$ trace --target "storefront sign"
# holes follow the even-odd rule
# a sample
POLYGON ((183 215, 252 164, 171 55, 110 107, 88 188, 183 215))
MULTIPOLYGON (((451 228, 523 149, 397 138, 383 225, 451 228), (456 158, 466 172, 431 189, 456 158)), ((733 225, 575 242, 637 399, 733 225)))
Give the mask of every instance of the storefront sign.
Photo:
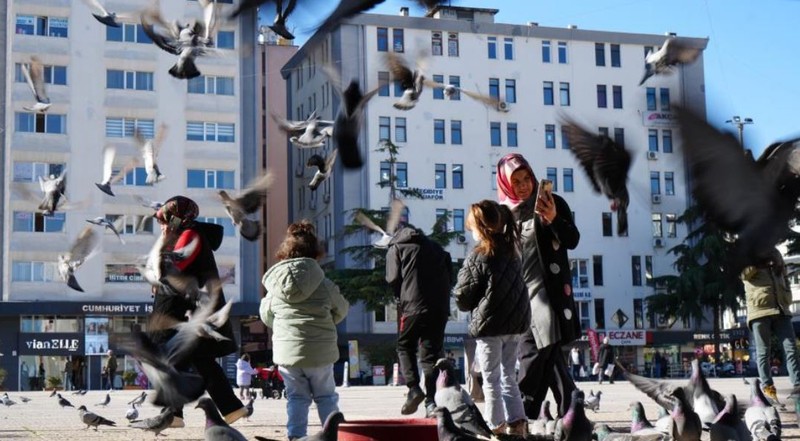
POLYGON ((587 301, 592 299, 592 296, 591 291, 573 290, 573 296, 575 301, 587 301))
MULTIPOLYGON (((748 338, 748 332, 746 328, 740 328, 738 329, 731 329, 723 331, 720 331, 719 335, 720 341, 724 341, 743 338, 748 338)), ((714 334, 706 332, 707 333, 693 333, 693 340, 698 341, 714 341, 714 334)))
POLYGON ((81 311, 85 313, 116 315, 141 315, 151 313, 153 309, 152 304, 142 304, 120 303, 112 304, 98 303, 96 304, 83 304, 81 307, 81 311))
POLYGON ((657 111, 647 111, 643 113, 643 125, 646 127, 664 127, 666 128, 677 127, 677 116, 671 112, 657 111))
POLYGON ((642 346, 646 345, 646 331, 642 330, 628 330, 624 331, 609 331, 605 334, 609 339, 609 343, 613 346, 642 346))
POLYGON ((461 348, 464 344, 464 335, 445 335, 444 340, 444 346, 450 348, 461 348))
POLYGON ((19 355, 65 355, 78 354, 82 355, 84 351, 84 338, 83 334, 77 333, 19 333, 19 355))
POLYGON ((439 200, 443 200, 444 196, 443 189, 418 188, 413 188, 412 191, 416 191, 421 195, 422 199, 439 200))

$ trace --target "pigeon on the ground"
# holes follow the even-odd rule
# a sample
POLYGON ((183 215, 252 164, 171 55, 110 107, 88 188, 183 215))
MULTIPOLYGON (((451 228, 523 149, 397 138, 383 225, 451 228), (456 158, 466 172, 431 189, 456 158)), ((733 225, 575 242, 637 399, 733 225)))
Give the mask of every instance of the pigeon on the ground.
POLYGON ((554 434, 555 441, 592 441, 593 426, 586 416, 584 410, 584 393, 578 389, 574 389, 571 395, 572 399, 568 411, 557 421, 554 434))
POLYGON ((223 419, 213 401, 210 398, 204 397, 200 399, 195 407, 200 408, 205 412, 206 420, 204 435, 206 441, 247 441, 245 437, 237 430, 232 427, 223 419))
MULTIPOLYGON (((87 219, 86 221, 92 224, 105 227, 115 234, 116 236, 122 244, 126 244, 124 240, 121 236, 119 230, 121 226, 119 227, 106 218, 101 216, 93 219, 87 219)), ((120 216, 117 221, 124 220, 124 217, 120 216)))
POLYGON ((86 429, 93 426, 97 432, 99 425, 115 426, 117 424, 115 422, 107 419, 94 413, 89 411, 83 404, 78 409, 80 417, 83 423, 87 425, 86 429))
POLYGON ((334 90, 341 98, 341 104, 334 125, 332 138, 341 158, 343 166, 349 169, 359 168, 363 166, 363 162, 358 141, 360 135, 364 110, 367 104, 380 90, 380 86, 366 93, 362 93, 358 80, 353 79, 345 90, 342 90, 342 81, 337 71, 332 66, 326 66, 322 69, 327 75, 334 90))
POLYGON ((146 174, 145 184, 152 185, 166 178, 161 172, 156 162, 160 149, 167 134, 167 125, 162 123, 157 130, 154 139, 149 140, 145 140, 139 129, 134 131, 134 137, 142 152, 146 174))
POLYGON ((87 389, 81 389, 79 392, 80 395, 86 395, 88 391, 87 389))
POLYGON ((74 407, 69 401, 62 397, 60 393, 57 393, 58 399, 58 403, 62 408, 67 407, 74 407))
POLYGON ((333 168, 335 164, 338 151, 335 149, 325 158, 317 154, 311 156, 308 160, 306 164, 307 167, 318 167, 312 179, 308 185, 311 190, 315 191, 324 180, 330 177, 333 171, 333 168))
POLYGON ((136 403, 131 402, 133 403, 130 403, 131 406, 126 412, 125 418, 129 421, 132 422, 137 419, 138 419, 139 413, 138 409, 136 407, 136 403))
POLYGON ((15 404, 16 404, 16 402, 10 399, 7 393, 4 393, 1 399, 3 404, 6 406, 11 406, 15 404))
POLYGON ((381 238, 372 244, 378 248, 387 248, 392 238, 393 238, 401 217, 404 205, 400 200, 396 199, 390 204, 390 210, 386 218, 386 227, 385 229, 378 226, 362 212, 360 210, 355 216, 355 221, 372 230, 381 234, 381 238))
POLYGON ((751 441, 750 433, 746 425, 738 416, 739 410, 736 395, 730 394, 725 397, 725 406, 719 413, 711 424, 709 429, 711 441, 751 441))
POLYGON ((24 403, 31 401, 31 399, 27 397, 24 396, 20 396, 19 399, 21 401, 24 403))
POLYGON ((621 433, 612 429, 606 424, 600 424, 594 427, 594 436, 596 436, 597 441, 672 441, 672 438, 668 434, 656 432, 643 434, 621 433))
POLYGON ((630 433, 635 434, 639 433, 643 434, 648 433, 651 431, 658 431, 647 419, 644 408, 641 402, 635 401, 630 404, 629 408, 631 411, 631 422, 630 433))
POLYGON ((146 391, 142 391, 140 395, 139 395, 135 398, 127 403, 128 404, 134 405, 139 405, 143 404, 147 396, 147 395, 146 391))
POLYGON ((322 147, 327 139, 332 135, 334 121, 321 120, 316 111, 313 111, 305 121, 296 121, 288 120, 277 114, 272 114, 273 120, 277 123, 280 130, 290 135, 289 141, 298 148, 315 148, 322 147))
POLYGON ((769 402, 762 392, 760 384, 760 380, 757 378, 751 382, 750 389, 751 387, 750 405, 746 410, 744 416, 746 426, 752 435, 753 440, 762 441, 777 441, 781 439, 781 421, 778 411, 769 402))
POLYGON ((737 237, 728 258, 736 275, 745 266, 763 263, 772 258, 775 247, 789 235, 789 222, 798 215, 795 208, 800 192, 800 139, 770 145, 755 162, 744 154, 742 147, 733 135, 720 133, 703 119, 687 109, 678 109, 678 117, 684 154, 688 164, 692 192, 698 204, 709 218, 721 229, 737 237))
POLYGON ((107 393, 104 400, 102 402, 94 404, 97 406, 103 406, 103 407, 107 406, 110 402, 110 395, 111 394, 107 393))
POLYGON ((167 407, 160 414, 150 418, 133 422, 129 424, 129 427, 141 429, 145 431, 149 431, 154 433, 157 438, 160 435, 162 431, 166 430, 172 423, 175 416, 175 412, 173 408, 167 407))
POLYGON ((692 373, 690 377, 690 385, 692 389, 692 397, 686 397, 691 399, 692 408, 697 413, 705 427, 707 427, 716 420, 718 415, 726 405, 725 400, 720 393, 710 388, 707 380, 699 364, 699 360, 696 359, 692 361, 692 373))
POLYGON ((467 391, 461 387, 455 374, 455 368, 451 360, 447 358, 439 358, 433 367, 440 370, 436 382, 435 405, 447 408, 454 423, 459 427, 475 434, 491 438, 492 432, 482 415, 467 391))
POLYGON ((599 411, 600 399, 602 391, 598 391, 595 395, 591 389, 589 396, 585 398, 584 404, 584 408, 595 412, 599 411))
MULTIPOLYGON (((321 431, 314 434, 299 438, 295 441, 336 441, 338 438, 338 428, 341 422, 345 422, 344 415, 339 411, 335 411, 328 415, 324 423, 321 431)), ((259 436, 255 436, 256 439, 260 441, 275 441, 259 436)))
MULTIPOLYGON (((47 397, 52 397, 56 396, 58 392, 57 389, 53 389, 53 390, 49 396, 47 397)), ((71 395, 76 395, 81 391, 77 390, 71 395)))
POLYGON ((484 441, 487 439, 470 433, 458 427, 454 422, 448 409, 442 406, 439 406, 434 409, 434 413, 437 418, 437 427, 438 439, 441 441, 484 441))
POLYGON ((243 191, 236 198, 232 197, 224 190, 219 190, 219 195, 226 210, 234 225, 239 228, 240 235, 251 242, 257 240, 261 233, 262 229, 260 222, 254 219, 247 219, 248 215, 254 213, 261 207, 265 200, 269 188, 273 181, 273 175, 268 172, 261 177, 251 186, 243 191))
POLYGON ((39 182, 40 188, 44 196, 38 208, 46 216, 52 215, 59 207, 60 200, 64 197, 65 187, 66 168, 64 168, 59 176, 51 175, 46 178, 39 176, 38 180, 39 182))
POLYGON ((121 169, 114 174, 113 169, 113 165, 116 153, 116 148, 112 145, 107 145, 104 149, 103 174, 103 181, 95 184, 101 191, 113 197, 115 195, 111 189, 111 184, 115 183, 124 178, 126 174, 135 168, 138 163, 137 159, 132 159, 121 169))
POLYGON ((673 403, 670 414, 673 422, 673 429, 671 435, 677 441, 696 441, 700 439, 702 433, 703 425, 698 415, 693 409, 686 396, 684 388, 676 388, 672 393, 673 403))
POLYGON ((425 77, 419 68, 412 70, 401 57, 393 52, 387 52, 385 56, 385 62, 394 80, 399 82, 403 92, 401 98, 392 105, 399 110, 409 110, 415 107, 420 97, 424 87, 425 81, 425 77))
POLYGON ((47 96, 44 78, 44 67, 40 59, 36 56, 31 56, 29 64, 21 64, 21 69, 28 85, 32 92, 36 102, 33 106, 26 106, 22 108, 28 112, 43 113, 50 109, 51 103, 49 97, 47 96))
POLYGON ((670 72, 677 64, 686 64, 694 62, 702 52, 701 48, 691 46, 688 39, 679 37, 669 37, 663 44, 659 50, 649 52, 645 58, 645 73, 639 84, 643 85, 648 78, 654 75, 664 74, 670 72))
POLYGON ((128 15, 119 15, 114 12, 110 12, 100 4, 99 0, 83 0, 89 7, 93 9, 92 15, 100 22, 105 25, 111 27, 121 27, 120 22, 116 19, 121 18, 128 18, 128 15))
POLYGON ((251 396, 248 402, 245 407, 247 409, 247 413, 245 417, 248 422, 249 418, 253 415, 254 411, 254 398, 251 396))
POLYGON ((555 428, 555 420, 552 416, 550 410, 550 400, 543 400, 538 418, 534 420, 531 426, 531 434, 536 435, 553 435, 555 428))
POLYGON ((573 121, 568 120, 564 124, 565 133, 568 138, 569 147, 585 171, 595 191, 604 195, 611 201, 611 210, 617 212, 617 229, 618 235, 626 235, 628 226, 627 211, 629 203, 629 194, 627 188, 628 175, 632 161, 630 152, 623 145, 619 145, 606 135, 593 133, 573 121))
MULTIPOLYGON (((81 395, 81 390, 79 389, 72 392, 72 395, 81 395)), ((57 391, 54 389, 50 396, 51 397, 56 395, 57 391)))
POLYGON ((75 270, 85 262, 93 253, 98 242, 97 233, 93 230, 91 226, 87 226, 81 231, 68 252, 58 256, 57 268, 60 276, 67 284, 71 288, 77 291, 84 292, 74 275, 75 270))

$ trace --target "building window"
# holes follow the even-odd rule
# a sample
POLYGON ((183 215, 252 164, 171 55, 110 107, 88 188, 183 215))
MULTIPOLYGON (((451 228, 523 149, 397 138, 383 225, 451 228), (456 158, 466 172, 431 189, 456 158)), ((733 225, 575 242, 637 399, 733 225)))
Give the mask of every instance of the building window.
POLYGON ((565 64, 568 62, 567 57, 567 42, 558 42, 558 60, 559 64, 565 64))
POLYGON ((27 261, 15 261, 12 262, 12 282, 51 282, 56 280, 58 274, 55 262, 27 261))
POLYGON ((597 85, 597 104, 598 108, 607 108, 607 90, 606 85, 597 85))
POLYGON ((202 188, 225 189, 234 189, 234 171, 197 169, 187 169, 187 188, 202 188))
POLYGON ((570 106, 570 84, 566 82, 560 82, 560 102, 561 106, 570 106))
POLYGON ((442 189, 446 188, 446 164, 440 164, 438 162, 435 166, 435 184, 434 188, 438 189, 442 189))
POLYGON ((453 209, 453 231, 456 232, 463 233, 465 230, 465 222, 464 224, 465 216, 465 209, 453 209))
POLYGON ((671 195, 669 196, 675 195, 674 178, 674 172, 664 172, 665 190, 665 195, 671 195))
POLYGON ((643 299, 633 299, 634 319, 634 325, 635 329, 644 329, 644 318, 643 299))
POLYGON ((561 126, 561 133, 562 149, 565 150, 569 150, 570 148, 569 137, 567 132, 568 126, 561 126))
POLYGON ((646 105, 648 111, 653 111, 657 110, 656 89, 652 87, 648 87, 646 90, 646 105))
MULTIPOLYGON (((146 183, 147 173, 144 167, 137 167, 132 170, 126 173, 125 177, 122 182, 122 185, 127 186, 142 186, 149 185, 146 183)), ((119 171, 114 170, 115 173, 119 171)))
POLYGON ((636 255, 631 256, 632 286, 642 286, 641 265, 641 256, 636 255))
POLYGON ((670 93, 668 88, 660 88, 660 96, 661 110, 664 111, 669 111, 670 109, 670 93))
POLYGON ((595 313, 595 322, 596 328, 601 329, 605 329, 605 320, 604 303, 604 299, 594 299, 595 313))
POLYGON ((400 28, 393 28, 393 51, 399 53, 404 53, 404 29, 400 28))
POLYGON ((598 129, 598 133, 601 135, 608 137, 609 137, 609 128, 607 127, 599 127, 598 129))
POLYGON ((16 34, 25 35, 32 35, 68 38, 68 18, 40 16, 17 15, 16 20, 16 34))
POLYGON ((137 130, 145 139, 152 139, 154 136, 154 119, 118 118, 110 118, 106 117, 105 129, 106 137, 111 138, 128 138, 133 136, 137 130))
POLYGON ((661 213, 652 213, 651 217, 652 221, 652 234, 654 238, 663 237, 662 222, 662 217, 661 213))
POLYGON ((396 184, 398 188, 408 188, 408 166, 406 162, 397 162, 395 164, 396 180, 396 184))
POLYGON ((435 221, 434 232, 441 232, 443 233, 448 231, 448 209, 436 209, 435 214, 435 221))
POLYGON ((505 101, 509 103, 516 103, 516 81, 513 79, 505 79, 505 101))
POLYGON ((187 81, 187 93, 217 95, 234 96, 234 81, 233 77, 199 76, 187 81))
POLYGON ((662 129, 662 149, 664 153, 673 153, 672 142, 672 129, 662 129))
POLYGON ((622 86, 615 86, 612 86, 613 103, 613 107, 616 109, 622 109, 623 107, 622 90, 622 86))
POLYGON ((547 167, 546 169, 546 173, 547 179, 551 180, 553 183, 552 191, 558 191, 558 181, 557 168, 551 167, 547 167))
POLYGON ((648 146, 649 151, 653 152, 657 152, 658 150, 658 130, 656 129, 648 129, 648 146))
POLYGON ((553 149, 556 147, 555 132, 555 125, 551 124, 545 124, 545 147, 548 149, 553 149))
POLYGON ((121 89, 138 90, 153 91, 153 72, 143 72, 116 70, 109 69, 107 72, 107 88, 112 89, 121 89))
POLYGON ((448 56, 455 57, 459 57, 459 38, 458 33, 450 32, 448 35, 448 56))
POLYGON ((457 189, 463 189, 463 164, 452 164, 452 188, 457 189))
POLYGON ((573 172, 573 168, 563 168, 563 192, 574 192, 573 172))
POLYGON ((505 37, 507 38, 504 38, 504 58, 507 60, 513 60, 514 58, 514 49, 513 38, 509 37, 505 37))
MULTIPOLYGON (((386 97, 390 96, 390 90, 389 86, 390 82, 390 77, 389 72, 383 71, 382 72, 378 72, 379 96, 386 96, 386 97)), ((326 95, 327 94, 323 93, 323 100, 326 95)))
POLYGON ((445 144, 445 120, 441 119, 434 119, 434 142, 437 144, 445 144))
POLYGON ((611 67, 621 67, 621 52, 619 44, 610 44, 611 67))
POLYGON ((497 190, 497 172, 495 167, 494 169, 494 164, 491 164, 490 167, 492 171, 491 172, 491 179, 490 183, 492 191, 493 190, 497 190))
POLYGON ((215 40, 216 48, 221 49, 235 49, 235 35, 234 31, 218 31, 215 40))
POLYGON ((612 237, 612 212, 602 212, 602 235, 605 237, 612 237))
POLYGON ((384 185, 389 185, 391 182, 391 166, 390 162, 386 161, 381 161, 380 164, 379 180, 380 178, 379 184, 384 185))
POLYGON ((624 128, 614 128, 614 142, 619 146, 624 148, 625 144, 625 137, 624 128))
POLYGON ((603 286, 604 281, 603 280, 603 255, 594 255, 592 259, 593 263, 593 280, 594 286, 603 286))
POLYGON ((442 36, 441 32, 432 32, 431 49, 432 56, 439 56, 443 55, 443 45, 442 36))
POLYGON ((196 141, 203 141, 234 143, 235 129, 234 124, 230 123, 220 123, 191 121, 187 121, 187 140, 196 141))
POLYGON ((112 27, 106 26, 106 41, 119 42, 125 42, 145 44, 151 44, 152 40, 147 35, 144 31, 144 28, 139 24, 124 23, 119 27, 112 27))
POLYGON ((64 232, 65 218, 65 213, 61 212, 55 212, 49 216, 45 216, 39 212, 32 212, 14 211, 13 231, 18 232, 41 232, 45 233, 60 232, 64 232))
POLYGON ((498 100, 500 99, 499 84, 499 79, 495 78, 489 78, 489 95, 493 98, 498 100))
POLYGON ((596 66, 605 66, 605 43, 595 43, 595 58, 596 66))
POLYGON ((507 147, 518 147, 517 130, 517 123, 507 123, 507 147))
POLYGON ((590 316, 590 301, 576 301, 576 307, 579 312, 581 330, 585 331, 591 327, 590 316))
POLYGON ((38 182, 39 177, 60 176, 65 166, 65 163, 49 163, 22 161, 14 161, 13 166, 13 180, 16 182, 38 182))
POLYGON ((543 84, 543 97, 544 105, 554 105, 554 97, 553 82, 549 81, 545 81, 543 84))
POLYGON ((645 258, 645 284, 648 286, 654 286, 653 265, 653 256, 647 255, 645 258))
POLYGON ((384 141, 391 141, 391 117, 381 116, 379 118, 379 140, 384 141))
POLYGON ((405 117, 395 117, 395 142, 399 142, 402 143, 407 142, 407 138, 406 119, 405 117))
MULTIPOLYGON (((443 100, 444 98, 444 89, 440 87, 434 87, 433 89, 432 87, 433 98, 436 100, 443 100)), ((433 81, 440 84, 444 82, 444 76, 442 75, 433 75, 433 81)))
POLYGON ((377 27, 377 50, 383 52, 388 52, 388 29, 383 27, 377 27))
POLYGON ((488 37, 487 42, 488 59, 496 59, 497 57, 497 38, 495 37, 488 37))
POLYGON ((677 237, 677 218, 675 214, 665 214, 665 218, 667 230, 667 237, 672 238, 677 237))
POLYGON ((588 260, 584 259, 570 259, 570 264, 573 288, 579 288, 584 289, 589 287, 588 268, 588 260))
POLYGON ((490 122, 490 132, 491 146, 502 146, 501 135, 501 122, 490 122))
POLYGON ((542 62, 545 63, 551 63, 551 43, 549 40, 545 40, 543 41, 542 42, 542 62))
POLYGON ((462 145, 462 122, 459 120, 451 120, 451 144, 458 145, 462 145))
POLYGON ((650 180, 651 194, 659 194, 661 193, 660 186, 660 173, 657 171, 651 171, 650 174, 650 180))
POLYGON ((452 75, 450 76, 449 77, 449 84, 455 87, 455 89, 450 97, 450 100, 460 100, 460 90, 459 92, 460 84, 460 76, 456 76, 452 75))
POLYGON ((60 134, 66 134, 66 115, 52 114, 43 114, 25 113, 17 112, 15 115, 15 131, 23 133, 37 133, 60 134))
MULTIPOLYGON (((67 85, 67 66, 45 65, 43 67, 43 79, 46 84, 59 85, 67 85)), ((15 81, 19 83, 25 83, 27 80, 22 71, 22 63, 15 63, 15 81)))

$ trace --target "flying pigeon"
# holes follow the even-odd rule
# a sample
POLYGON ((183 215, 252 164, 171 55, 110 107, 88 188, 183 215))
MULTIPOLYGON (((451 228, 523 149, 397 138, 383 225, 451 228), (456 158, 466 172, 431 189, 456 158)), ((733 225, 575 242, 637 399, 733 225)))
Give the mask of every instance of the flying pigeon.
POLYGON ((679 64, 686 64, 694 62, 699 56, 702 50, 702 48, 692 47, 689 40, 685 38, 675 37, 669 37, 664 43, 658 51, 648 53, 645 58, 646 66, 645 73, 639 84, 640 86, 644 84, 647 79, 652 76, 671 72, 673 67, 679 64))
POLYGON ((291 121, 272 113, 272 117, 280 129, 290 135, 290 142, 295 146, 301 148, 317 148, 323 146, 326 139, 332 135, 334 121, 329 121, 321 120, 314 110, 305 121, 291 121))
POLYGON ((22 72, 35 98, 36 102, 33 106, 27 107, 23 107, 23 109, 30 112, 43 113, 47 111, 51 105, 50 99, 47 96, 44 78, 44 67, 40 59, 35 56, 31 56, 30 65, 22 64, 21 67, 22 72))
POLYGON ((762 392, 760 385, 760 380, 757 378, 750 383, 751 393, 750 398, 751 402, 750 406, 746 409, 744 416, 745 423, 754 440, 762 441, 766 440, 771 441, 776 441, 781 439, 781 423, 779 413, 769 402, 762 392))
POLYGON ((318 167, 312 179, 308 185, 311 190, 315 191, 324 180, 330 177, 333 171, 333 167, 336 161, 338 150, 334 149, 329 155, 327 159, 317 154, 312 155, 308 160, 306 164, 307 167, 318 167))
POLYGON ((16 404, 16 402, 10 399, 7 393, 4 393, 1 400, 2 400, 2 404, 3 404, 6 406, 11 406, 16 404))
POLYGON ((759 264, 772 259, 776 245, 784 240, 789 233, 789 221, 798 215, 795 208, 800 192, 800 139, 771 144, 755 162, 746 157, 741 146, 733 135, 721 133, 709 125, 704 119, 693 114, 687 109, 677 109, 684 154, 688 164, 693 196, 710 220, 720 228, 736 237, 729 254, 729 260, 735 274, 745 266, 759 264))
POLYGON ((60 199, 64 197, 65 187, 66 168, 64 168, 59 176, 51 175, 47 178, 40 176, 38 178, 41 191, 43 192, 44 196, 38 208, 46 216, 52 215, 59 207, 60 199))
POLYGON ((93 219, 87 219, 86 221, 90 223, 95 225, 102 226, 108 229, 113 232, 122 244, 125 244, 125 240, 121 237, 118 226, 116 225, 119 220, 124 220, 124 217, 120 216, 116 222, 112 223, 108 218, 100 216, 93 219))
POLYGON ((485 105, 494 109, 498 109, 501 101, 495 97, 474 92, 449 84, 445 84, 425 79, 424 84, 425 86, 437 89, 443 89, 443 92, 446 97, 451 98, 457 93, 465 95, 485 105))
POLYGON ((275 0, 276 8, 276 16, 272 25, 268 26, 275 33, 288 40, 294 40, 294 35, 290 32, 286 26, 286 19, 291 14, 294 9, 296 4, 296 0, 288 0, 285 8, 283 8, 283 0, 275 0))
POLYGON ((99 406, 101 406, 106 407, 110 402, 110 395, 111 394, 107 393, 104 400, 101 402, 94 405, 99 406))
POLYGON ((273 175, 268 172, 261 177, 250 187, 246 189, 237 197, 233 198, 224 190, 219 190, 219 195, 226 210, 234 225, 238 227, 240 232, 241 236, 250 241, 254 241, 258 239, 262 229, 259 221, 247 218, 248 214, 255 213, 263 204, 269 188, 273 181, 273 175))
POLYGON ((419 69, 412 70, 400 56, 392 52, 387 52, 385 56, 385 62, 393 78, 400 83, 400 86, 403 90, 403 94, 399 100, 392 105, 399 110, 409 110, 414 108, 420 97, 424 87, 425 77, 419 69))
POLYGON ((203 397, 198 402, 195 408, 200 408, 205 412, 206 420, 204 436, 206 441, 247 441, 245 437, 237 430, 232 427, 223 419, 213 401, 209 398, 203 397))
POLYGON ((591 389, 590 391, 590 396, 585 399, 584 404, 584 408, 588 410, 592 410, 596 413, 599 408, 600 402, 600 398, 602 394, 602 391, 600 391, 595 395, 591 389))
POLYGON ((167 126, 162 123, 158 128, 154 139, 146 141, 139 130, 134 130, 134 137, 141 150, 147 175, 145 184, 152 185, 166 178, 161 172, 156 162, 159 152, 167 133, 167 126))
POLYGON ((163 204, 162 202, 150 200, 138 195, 134 195, 134 199, 135 199, 139 202, 141 206, 153 209, 155 211, 156 211, 161 208, 163 204))
POLYGON ((350 169, 359 168, 363 165, 358 140, 360 135, 364 109, 370 99, 378 93, 381 85, 363 95, 358 81, 354 78, 343 92, 342 87, 342 81, 338 72, 331 65, 324 65, 323 69, 335 91, 341 97, 341 104, 334 122, 332 138, 342 160, 344 167, 350 169))
POLYGON ((557 421, 554 433, 554 439, 558 441, 591 441, 592 437, 592 423, 589 421, 584 412, 584 394, 579 388, 572 391, 570 407, 566 413, 557 421))
POLYGON ((129 421, 132 422, 138 418, 139 414, 138 410, 136 409, 136 405, 138 405, 134 402, 129 403, 131 406, 126 412, 125 418, 129 421))
POLYGON ((433 367, 439 369, 439 374, 436 383, 435 404, 444 407, 450 411, 450 415, 456 425, 475 434, 491 438, 493 433, 467 391, 461 388, 455 374, 455 369, 451 361, 446 358, 439 358, 433 367))
MULTIPOLYGON (((98 21, 107 26, 119 28, 122 25, 116 20, 119 18, 123 18, 123 16, 118 16, 115 12, 110 12, 103 7, 98 0, 83 0, 87 5, 95 11, 91 13, 98 21)), ((124 16, 126 18, 129 16, 124 16)))
POLYGON ((104 149, 103 176, 102 182, 94 184, 103 192, 113 197, 115 195, 111 189, 111 184, 115 183, 124 178, 127 173, 135 168, 138 163, 137 159, 132 159, 121 169, 115 174, 113 172, 113 167, 116 151, 115 147, 111 145, 107 145, 104 149))
POLYGON ((372 244, 378 248, 387 248, 390 242, 393 237, 403 211, 404 205, 400 200, 395 199, 391 204, 389 213, 386 219, 386 228, 384 229, 378 226, 362 212, 360 210, 355 216, 355 221, 372 230, 381 234, 381 238, 372 244))
POLYGON ((98 429, 99 425, 115 426, 117 424, 115 422, 107 419, 87 410, 87 408, 83 405, 78 408, 80 417, 83 423, 87 425, 86 429, 92 426, 94 426, 96 432, 98 429))
POLYGON ((531 423, 531 435, 552 435, 555 428, 555 421, 550 412, 550 400, 543 400, 538 418, 531 423))
POLYGON ((132 400, 127 403, 128 404, 135 405, 139 405, 143 404, 147 396, 147 395, 146 391, 142 391, 142 393, 138 396, 132 400))
POLYGON ((132 422, 129 427, 141 429, 147 431, 154 432, 155 436, 157 437, 172 424, 175 414, 174 408, 166 407, 159 415, 142 420, 132 422))
POLYGON ((69 401, 62 397, 60 393, 57 393, 58 399, 58 403, 62 408, 67 407, 74 407, 69 401))
POLYGON ((57 268, 60 276, 67 284, 71 288, 77 291, 84 292, 74 275, 75 270, 87 260, 94 251, 98 241, 96 233, 90 225, 83 229, 74 242, 68 252, 58 256, 57 268))
POLYGON ((601 193, 611 200, 611 210, 617 211, 617 235, 626 235, 628 226, 627 215, 627 210, 629 203, 629 196, 626 183, 632 160, 630 153, 625 147, 616 143, 606 135, 593 133, 572 121, 567 121, 564 125, 566 136, 568 137, 570 149, 584 169, 595 191, 601 193))
MULTIPOLYGON (((336 441, 338 438, 338 428, 341 423, 345 421, 344 415, 339 411, 336 411, 329 414, 326 419, 320 432, 297 439, 296 441, 336 441)), ((275 441, 259 436, 255 436, 256 439, 260 441, 275 441)))

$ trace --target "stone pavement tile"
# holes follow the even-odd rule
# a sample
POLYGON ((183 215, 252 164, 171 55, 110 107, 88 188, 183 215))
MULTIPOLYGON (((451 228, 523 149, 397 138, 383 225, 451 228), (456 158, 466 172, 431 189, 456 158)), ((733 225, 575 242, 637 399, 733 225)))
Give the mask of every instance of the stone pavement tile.
MULTIPOLYGON (((77 407, 84 404, 93 412, 117 422, 117 427, 86 430, 79 418, 77 410, 59 407, 56 398, 49 398, 47 392, 8 392, 13 401, 21 394, 33 400, 8 407, 0 405, 0 440, 47 440, 60 441, 117 440, 121 441, 154 440, 152 434, 129 428, 124 417, 129 401, 138 395, 140 391, 126 390, 112 392, 108 407, 96 406, 105 396, 105 391, 92 391, 84 396, 73 396, 69 391, 63 395, 77 407)), ((405 399, 406 388, 387 386, 355 386, 337 389, 340 395, 340 408, 348 420, 388 418, 402 418, 400 408, 405 399)), ((599 411, 586 413, 591 421, 608 423, 613 427, 626 427, 630 424, 629 404, 633 401, 642 401, 649 419, 655 419, 657 412, 656 404, 625 381, 618 381, 613 385, 606 383, 599 385, 595 382, 579 382, 579 387, 586 391, 603 391, 599 411)), ((254 416, 249 421, 241 420, 233 425, 249 439, 257 435, 281 440, 286 437, 286 399, 256 399, 254 416)), ((190 405, 185 410, 186 428, 165 430, 163 440, 203 440, 204 413, 190 405)), ((791 390, 787 376, 776 379, 780 399, 786 404, 786 411, 780 412, 784 424, 783 439, 800 439, 800 434, 793 410, 793 404, 785 399, 791 390)), ((734 392, 741 402, 749 403, 749 389, 740 378, 720 379, 709 379, 711 387, 723 394, 734 392)), ((309 434, 321 430, 315 408, 311 405, 309 434)), ((156 415, 161 410, 146 402, 140 410, 140 418, 156 415)), ((424 408, 420 407, 417 413, 409 417, 424 418, 424 408)), ((684 385, 687 380, 671 380, 684 385)))

